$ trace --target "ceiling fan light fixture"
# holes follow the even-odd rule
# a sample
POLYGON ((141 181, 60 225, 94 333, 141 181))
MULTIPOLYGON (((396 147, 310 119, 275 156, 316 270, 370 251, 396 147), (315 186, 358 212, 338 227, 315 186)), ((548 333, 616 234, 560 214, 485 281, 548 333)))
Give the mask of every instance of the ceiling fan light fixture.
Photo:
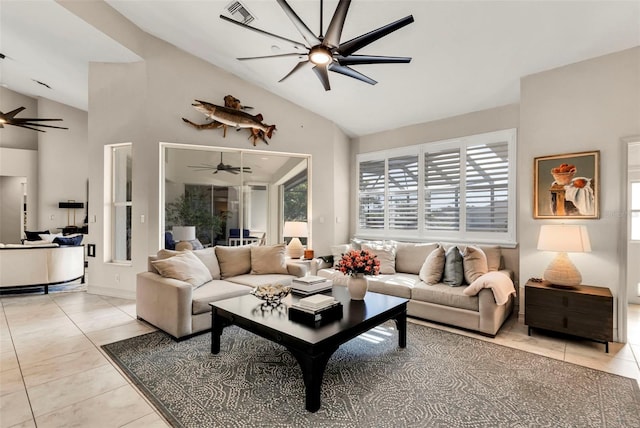
POLYGON ((319 45, 312 48, 309 52, 309 59, 313 64, 318 65, 326 65, 332 61, 333 57, 330 50, 323 46, 319 45))

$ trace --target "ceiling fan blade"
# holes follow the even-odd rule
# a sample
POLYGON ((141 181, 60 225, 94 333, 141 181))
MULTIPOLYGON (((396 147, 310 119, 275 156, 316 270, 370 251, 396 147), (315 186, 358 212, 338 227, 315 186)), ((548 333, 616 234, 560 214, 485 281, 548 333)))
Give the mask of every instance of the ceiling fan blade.
POLYGON ((12 118, 16 115, 22 111, 26 109, 26 107, 19 107, 19 108, 3 114, 0 111, 0 116, 4 117, 5 119, 8 118, 12 118))
POLYGON ((277 3, 281 6, 285 13, 289 18, 300 33, 310 46, 314 46, 320 44, 320 40, 318 38, 306 25, 286 1, 287 0, 277 0, 277 3))
POLYGON ((341 0, 337 6, 324 38, 322 44, 329 47, 334 48, 339 46, 341 35, 348 10, 350 6, 351 0, 341 0))
POLYGON ((61 129, 65 129, 65 130, 69 129, 67 127, 63 127, 48 125, 37 123, 23 122, 19 122, 12 125, 17 126, 27 125, 43 127, 61 129))
POLYGON ((42 118, 24 118, 20 117, 22 118, 14 118, 10 120, 17 123, 20 122, 26 122, 45 121, 62 121, 63 119, 42 118))
POLYGON ((316 74, 320 80, 324 87, 325 91, 329 91, 331 89, 328 75, 327 66, 321 66, 317 65, 313 67, 313 70, 316 74))
POLYGON ((46 131, 39 129, 28 126, 21 124, 14 124, 13 126, 21 127, 24 128, 37 131, 40 132, 46 132, 46 131))
POLYGON ((223 15, 220 15, 220 18, 226 21, 247 29, 251 30, 260 34, 290 43, 296 48, 304 49, 308 49, 308 47, 301 43, 269 32, 247 25, 233 19, 227 17, 223 15))
POLYGON ((257 59, 272 58, 285 57, 289 57, 296 56, 300 58, 306 56, 306 53, 286 53, 284 54, 269 55, 263 56, 246 57, 236 58, 239 60, 250 60, 257 59))
POLYGON ((339 64, 344 66, 348 65, 369 64, 396 63, 409 63, 412 58, 410 57, 403 57, 381 56, 359 55, 351 55, 346 57, 340 56, 335 56, 339 64))
POLYGON ((329 66, 329 70, 335 72, 351 77, 369 84, 374 85, 378 82, 374 80, 357 71, 346 66, 339 65, 339 64, 334 63, 329 66))
POLYGON ((340 44, 338 51, 342 56, 346 57, 375 41, 409 24, 415 21, 413 17, 414 16, 410 15, 372 31, 340 44))
POLYGON ((309 61, 307 60, 299 62, 287 75, 285 75, 281 80, 280 78, 279 83, 283 81, 296 72, 302 68, 306 65, 309 64, 309 61))

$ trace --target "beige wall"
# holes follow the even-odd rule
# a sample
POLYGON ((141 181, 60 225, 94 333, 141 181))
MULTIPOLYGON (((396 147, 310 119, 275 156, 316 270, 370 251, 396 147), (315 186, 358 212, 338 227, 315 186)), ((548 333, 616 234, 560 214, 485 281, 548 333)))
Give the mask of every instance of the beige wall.
POLYGON ((596 150, 600 150, 600 206, 601 218, 597 220, 576 220, 564 222, 587 225, 591 240, 592 252, 570 256, 583 275, 583 283, 611 288, 614 297, 622 296, 620 303, 624 302, 625 286, 621 280, 621 272, 627 268, 623 256, 626 245, 623 217, 625 212, 626 186, 624 182, 626 158, 626 145, 621 142, 622 137, 640 134, 640 47, 524 77, 521 81, 521 106, 518 151, 518 198, 519 202, 518 221, 522 284, 528 277, 539 276, 554 255, 536 251, 537 234, 541 224, 559 222, 546 220, 534 220, 532 214, 532 196, 533 159, 538 156, 596 150))
POLYGON ((312 154, 312 226, 314 251, 324 255, 335 241, 345 241, 348 236, 348 165, 348 138, 331 122, 258 87, 253 86, 226 72, 126 24, 121 16, 104 4, 98 3, 87 10, 86 5, 69 2, 66 6, 125 44, 143 58, 143 62, 132 64, 113 64, 91 63, 89 75, 89 106, 90 218, 96 216, 96 225, 90 224, 89 237, 85 242, 96 244, 97 255, 89 262, 90 292, 134 298, 136 273, 146 270, 148 255, 156 252, 161 245, 159 193, 159 143, 163 142, 251 149, 252 145, 245 133, 229 130, 225 139, 220 130, 197 130, 182 122, 181 116, 198 123, 204 123, 204 116, 190 106, 194 99, 202 99, 222 105, 224 95, 231 94, 255 108, 254 112, 263 114, 265 123, 276 124, 277 129, 268 146, 262 143, 259 149, 277 152, 312 154), (109 228, 104 215, 108 197, 104 191, 104 145, 133 142, 133 264, 129 266, 111 264, 104 250, 109 228), (99 16, 94 12, 100 7, 99 16))

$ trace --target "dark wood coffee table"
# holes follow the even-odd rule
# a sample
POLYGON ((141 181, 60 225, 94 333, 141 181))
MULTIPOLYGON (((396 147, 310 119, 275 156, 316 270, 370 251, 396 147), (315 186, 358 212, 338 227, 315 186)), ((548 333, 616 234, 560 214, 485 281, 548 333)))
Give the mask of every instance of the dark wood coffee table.
POLYGON ((321 386, 326 365, 332 354, 344 343, 390 319, 395 320, 398 331, 399 348, 406 348, 406 308, 408 299, 368 292, 364 301, 350 300, 346 287, 334 286, 330 294, 343 303, 343 318, 318 327, 313 327, 288 320, 286 304, 297 301, 300 297, 291 295, 285 299, 284 307, 270 311, 261 311, 261 301, 252 295, 247 295, 210 303, 212 309, 211 352, 217 355, 220 351, 220 339, 224 327, 232 324, 284 346, 291 352, 298 362, 302 370, 306 393, 306 409, 312 413, 320 409, 321 386))

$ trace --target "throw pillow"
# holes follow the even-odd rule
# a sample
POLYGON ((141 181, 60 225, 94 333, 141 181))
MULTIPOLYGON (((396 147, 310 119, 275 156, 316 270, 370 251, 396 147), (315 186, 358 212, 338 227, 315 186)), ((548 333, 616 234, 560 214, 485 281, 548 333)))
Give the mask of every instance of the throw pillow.
POLYGON ((55 238, 57 237, 61 237, 64 235, 61 233, 54 234, 44 233, 46 234, 41 234, 39 235, 40 239, 52 243, 55 238))
POLYGON ((37 241, 41 239, 40 236, 42 234, 47 234, 51 233, 47 230, 42 230, 44 231, 25 231, 26 239, 29 241, 37 241))
POLYGON ((251 274, 288 274, 285 258, 286 246, 285 242, 277 245, 265 246, 251 246, 250 252, 251 254, 251 274))
POLYGON ((216 255, 215 251, 215 247, 211 247, 198 250, 193 250, 194 255, 198 257, 208 269, 211 275, 214 280, 219 280, 221 276, 220 267, 216 255))
POLYGON ((452 246, 445 252, 445 263, 442 282, 451 286, 461 286, 464 280, 463 258, 457 246, 452 246))
POLYGON ((395 265, 396 255, 396 251, 394 246, 377 246, 369 244, 362 244, 361 247, 362 250, 367 250, 376 255, 380 263, 380 267, 379 274, 396 274, 395 265))
POLYGON ((338 245, 332 246, 330 247, 331 253, 333 257, 333 268, 337 268, 343 254, 346 253, 352 249, 352 246, 349 244, 344 244, 342 245, 338 245))
POLYGON ((419 274, 428 256, 438 247, 438 243, 408 243, 398 242, 396 245, 396 255, 395 270, 398 272, 402 272, 414 274, 419 274))
POLYGON ((469 285, 479 277, 488 272, 488 268, 486 255, 480 248, 472 246, 467 246, 462 255, 463 259, 464 275, 465 280, 469 285))
POLYGON ((181 252, 180 254, 161 260, 156 260, 151 262, 158 271, 162 277, 177 279, 191 284, 194 289, 212 280, 212 276, 206 266, 192 252, 181 252))
POLYGON ((428 255, 421 268, 419 274, 419 278, 428 285, 434 285, 441 282, 443 276, 445 263, 445 250, 441 247, 437 247, 428 255))
POLYGON ((221 271, 221 278, 224 279, 235 276, 250 273, 251 269, 251 245, 245 245, 243 246, 230 247, 218 246, 215 247, 215 251, 221 271))
POLYGON ((54 243, 58 243, 60 245, 69 245, 76 246, 81 245, 84 235, 80 234, 74 234, 72 235, 62 236, 58 236, 54 238, 52 242, 54 243))
POLYGON ((478 246, 485 254, 487 259, 488 271, 496 271, 500 270, 502 258, 501 249, 499 246, 488 246, 484 245, 482 246, 478 246))

